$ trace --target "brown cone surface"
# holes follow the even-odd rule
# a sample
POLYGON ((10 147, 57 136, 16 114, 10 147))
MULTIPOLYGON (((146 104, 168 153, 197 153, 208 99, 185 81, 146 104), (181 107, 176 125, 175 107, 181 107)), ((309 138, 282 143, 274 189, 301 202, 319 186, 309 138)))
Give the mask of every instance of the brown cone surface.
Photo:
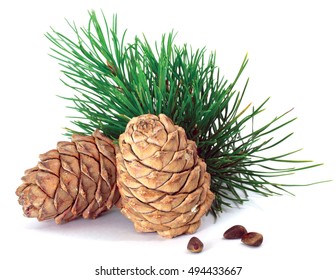
POLYGON ((72 142, 63 141, 57 143, 57 149, 51 150, 44 154, 40 155, 40 161, 37 166, 26 171, 25 176, 22 178, 23 184, 17 188, 16 193, 19 197, 19 204, 22 205, 25 216, 30 217, 35 217, 40 221, 54 218, 57 223, 67 222, 74 219, 79 216, 86 218, 95 218, 101 213, 109 209, 119 201, 120 196, 116 184, 116 168, 115 149, 111 139, 107 138, 97 130, 90 136, 72 135, 72 142))
POLYGON ((122 198, 122 213, 133 222, 136 230, 140 232, 158 232, 161 236, 170 238, 187 233, 194 233, 200 225, 200 219, 209 209, 215 196, 210 190, 210 174, 206 172, 206 163, 198 157, 195 142, 188 140, 184 129, 175 125, 168 117, 162 114, 158 116, 147 114, 132 119, 128 124, 125 132, 119 138, 119 152, 117 149, 118 183, 119 191, 122 198))

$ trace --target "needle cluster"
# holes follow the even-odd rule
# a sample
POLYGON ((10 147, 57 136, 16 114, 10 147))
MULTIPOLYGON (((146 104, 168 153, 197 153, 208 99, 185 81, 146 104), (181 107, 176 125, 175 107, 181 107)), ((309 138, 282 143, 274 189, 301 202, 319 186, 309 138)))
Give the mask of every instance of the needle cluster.
POLYGON ((132 43, 125 43, 126 30, 120 37, 117 28, 117 16, 113 17, 110 23, 104 15, 100 23, 95 12, 90 12, 89 26, 79 28, 74 24, 68 23, 72 30, 73 40, 53 29, 46 35, 52 44, 52 56, 58 60, 65 76, 64 83, 75 91, 75 95, 62 97, 72 102, 72 108, 79 114, 71 117, 78 129, 68 129, 68 134, 79 133, 89 135, 97 129, 113 139, 117 139, 125 130, 127 124, 131 118, 148 113, 158 115, 162 113, 172 119, 174 123, 184 128, 189 139, 196 142, 199 155, 207 163, 207 170, 211 175, 211 190, 216 195, 210 211, 216 216, 227 206, 234 204, 241 204, 248 199, 249 192, 253 192, 266 196, 288 191, 284 187, 293 185, 274 182, 274 178, 292 174, 300 170, 318 166, 305 161, 288 159, 295 151, 269 156, 275 148, 289 138, 292 133, 279 138, 274 136, 277 131, 296 119, 288 117, 288 112, 274 118, 260 127, 255 127, 254 121, 264 110, 268 99, 255 107, 242 105, 248 79, 242 91, 235 90, 236 84, 248 62, 246 55, 234 80, 230 82, 222 76, 216 64, 216 57, 214 53, 207 55, 205 49, 194 50, 187 45, 177 46, 174 42, 175 32, 163 35, 161 41, 152 46, 145 37, 135 37, 132 43))

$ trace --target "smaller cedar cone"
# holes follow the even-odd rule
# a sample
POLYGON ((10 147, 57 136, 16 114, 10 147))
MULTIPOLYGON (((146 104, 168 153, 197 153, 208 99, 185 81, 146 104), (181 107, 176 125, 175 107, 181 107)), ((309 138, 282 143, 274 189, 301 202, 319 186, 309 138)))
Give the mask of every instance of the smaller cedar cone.
POLYGON ((66 141, 57 142, 57 148, 40 155, 40 161, 36 167, 27 170, 22 178, 23 183, 17 188, 16 193, 19 197, 19 203, 23 208, 24 215, 28 217, 35 217, 40 221, 53 218, 57 224, 70 221, 80 216, 87 218, 96 218, 101 213, 110 209, 113 205, 118 204, 120 197, 116 183, 116 160, 115 149, 112 141, 97 130, 90 136, 72 135, 72 142, 66 141))
POLYGON ((184 129, 176 125, 165 115, 161 114, 157 116, 149 114, 130 119, 125 131, 119 138, 119 151, 117 147, 117 158, 118 174, 117 178, 119 191, 122 198, 122 213, 134 223, 135 229, 139 232, 156 232, 164 237, 169 238, 188 233, 194 233, 200 225, 200 219, 207 212, 211 206, 214 196, 210 189, 210 174, 206 172, 206 163, 197 156, 197 148, 195 142, 188 140, 184 129))

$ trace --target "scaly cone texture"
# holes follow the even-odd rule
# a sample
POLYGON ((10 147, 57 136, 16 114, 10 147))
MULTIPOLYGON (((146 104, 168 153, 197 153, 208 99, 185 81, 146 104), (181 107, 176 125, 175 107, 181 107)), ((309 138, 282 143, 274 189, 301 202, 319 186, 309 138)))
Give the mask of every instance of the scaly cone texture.
POLYGON ((184 129, 176 125, 166 116, 162 114, 158 116, 147 114, 131 119, 126 128, 125 132, 119 136, 119 152, 117 149, 117 158, 118 174, 117 181, 122 200, 122 213, 133 222, 136 230, 140 232, 156 232, 164 237, 170 238, 187 233, 194 233, 200 225, 200 219, 209 209, 214 198, 213 194, 210 190, 210 175, 206 171, 206 163, 198 157, 195 142, 188 140, 184 129))
POLYGON ((35 217, 40 221, 54 218, 56 223, 62 223, 70 221, 80 216, 87 218, 95 218, 103 212, 111 208, 114 204, 118 203, 120 196, 116 184, 116 168, 115 149, 111 139, 107 138, 97 130, 90 136, 72 135, 72 142, 64 141, 58 142, 57 149, 51 150, 44 154, 40 155, 40 161, 37 166, 26 171, 25 176, 22 178, 23 184, 17 188, 16 193, 19 197, 19 202, 23 207, 24 214, 28 217, 35 217))

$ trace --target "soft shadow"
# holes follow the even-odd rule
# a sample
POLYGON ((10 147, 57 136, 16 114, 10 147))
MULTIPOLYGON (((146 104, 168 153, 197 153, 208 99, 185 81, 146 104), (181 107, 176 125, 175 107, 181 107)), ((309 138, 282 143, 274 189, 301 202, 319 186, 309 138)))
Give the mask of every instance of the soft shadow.
POLYGON ((40 222, 33 220, 26 224, 26 229, 48 232, 48 234, 53 234, 78 238, 111 241, 152 241, 156 239, 163 239, 155 233, 140 234, 136 232, 131 221, 130 221, 123 216, 118 209, 114 209, 102 215, 95 220, 79 218, 68 223, 58 225, 52 220, 40 222))

